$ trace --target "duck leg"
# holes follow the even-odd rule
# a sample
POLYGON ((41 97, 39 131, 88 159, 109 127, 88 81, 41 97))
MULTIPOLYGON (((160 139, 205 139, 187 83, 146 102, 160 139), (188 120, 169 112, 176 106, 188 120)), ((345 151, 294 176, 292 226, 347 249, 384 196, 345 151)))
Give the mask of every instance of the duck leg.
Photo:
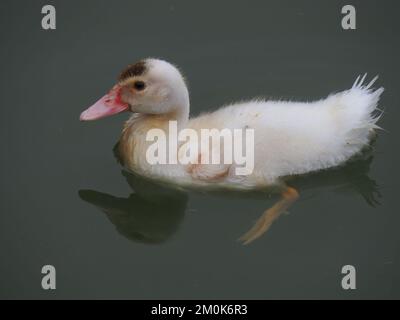
POLYGON ((299 197, 297 190, 291 187, 285 187, 281 194, 281 198, 270 208, 266 210, 249 231, 247 232, 239 238, 239 241, 246 245, 258 238, 267 231, 274 221, 292 205, 299 197))

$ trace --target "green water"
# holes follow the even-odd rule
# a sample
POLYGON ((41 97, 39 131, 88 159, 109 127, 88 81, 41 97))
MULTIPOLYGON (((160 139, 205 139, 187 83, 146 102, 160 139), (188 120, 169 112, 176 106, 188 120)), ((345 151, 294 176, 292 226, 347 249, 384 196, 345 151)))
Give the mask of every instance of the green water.
POLYGON ((324 2, 303 1, 266 1, 247 4, 166 1, 158 3, 127 1, 51 1, 57 10, 57 30, 44 32, 40 26, 42 1, 3 1, 0 7, 1 61, 1 134, 3 153, 1 158, 0 271, 0 298, 30 298, 49 299, 72 298, 306 298, 400 298, 398 181, 400 157, 398 149, 399 87, 399 36, 398 4, 393 1, 353 1, 357 11, 357 30, 342 31, 340 9, 347 2, 335 1, 324 2), (177 64, 189 82, 192 116, 230 102, 259 96, 307 101, 324 97, 331 92, 349 88, 359 73, 380 74, 378 84, 386 87, 380 105, 386 111, 379 123, 383 128, 372 147, 361 156, 343 167, 293 179, 290 183, 299 190, 300 198, 261 238, 246 247, 237 240, 278 197, 267 193, 204 193, 167 190, 124 172, 111 153, 126 114, 91 123, 79 123, 79 114, 112 86, 119 71, 127 64, 148 56, 164 58, 177 64), (55 265, 57 272, 57 290, 44 291, 41 287, 41 267, 47 264, 55 265), (341 286, 342 266, 352 264, 357 270, 357 289, 344 291, 341 286))

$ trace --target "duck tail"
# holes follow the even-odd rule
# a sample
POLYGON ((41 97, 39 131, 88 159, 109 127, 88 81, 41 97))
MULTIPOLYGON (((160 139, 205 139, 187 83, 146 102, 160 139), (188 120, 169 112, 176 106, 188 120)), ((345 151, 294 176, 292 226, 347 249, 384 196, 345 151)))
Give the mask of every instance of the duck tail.
POLYGON ((378 109, 378 104, 380 97, 384 90, 383 86, 377 89, 371 88, 378 78, 378 76, 374 77, 368 84, 364 84, 367 73, 365 75, 356 79, 351 89, 338 93, 330 97, 330 105, 335 116, 339 130, 344 137, 344 142, 348 148, 354 151, 361 150, 369 141, 376 129, 381 129, 377 123, 383 114, 383 111, 378 109))
POLYGON ((377 123, 383 114, 382 110, 378 109, 378 103, 381 95, 384 91, 383 87, 376 89, 372 88, 373 84, 375 83, 379 76, 375 76, 368 84, 364 84, 364 80, 366 79, 367 73, 365 73, 362 78, 358 76, 351 89, 347 91, 348 98, 350 103, 354 103, 353 109, 358 109, 359 115, 359 119, 361 126, 370 129, 381 129, 377 124, 377 123))

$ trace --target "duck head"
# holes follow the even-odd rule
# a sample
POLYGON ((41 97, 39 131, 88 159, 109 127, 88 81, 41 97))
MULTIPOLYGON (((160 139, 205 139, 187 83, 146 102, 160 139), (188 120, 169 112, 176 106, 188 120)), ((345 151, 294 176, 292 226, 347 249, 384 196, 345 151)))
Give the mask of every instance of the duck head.
POLYGON ((128 66, 120 73, 117 84, 105 95, 80 115, 80 120, 83 121, 95 120, 116 114, 124 111, 128 111, 138 113, 158 115, 163 114, 175 114, 179 116, 187 117, 189 110, 189 94, 184 80, 181 74, 176 67, 165 61, 157 59, 145 59, 128 66))

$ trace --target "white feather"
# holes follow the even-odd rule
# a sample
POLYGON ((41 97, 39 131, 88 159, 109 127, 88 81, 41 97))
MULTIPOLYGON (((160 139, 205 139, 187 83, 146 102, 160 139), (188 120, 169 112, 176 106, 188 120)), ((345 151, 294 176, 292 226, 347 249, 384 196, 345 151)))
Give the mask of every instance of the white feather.
MULTIPOLYGON (((236 188, 250 188, 276 184, 288 176, 302 174, 340 165, 361 151, 368 143, 380 117, 376 113, 378 101, 384 89, 380 88, 375 90, 371 88, 378 77, 373 78, 367 85, 363 85, 367 75, 358 76, 351 89, 330 95, 325 99, 313 102, 273 101, 256 100, 229 105, 211 113, 204 114, 195 118, 187 119, 189 104, 184 104, 180 107, 184 116, 180 116, 181 125, 198 131, 207 128, 223 129, 248 128, 254 129, 255 146, 254 170, 249 176, 235 176, 235 163, 230 167, 227 175, 221 175, 226 166, 206 167, 203 171, 193 170, 191 175, 185 166, 155 165, 146 164, 144 136, 145 129, 161 123, 145 116, 137 118, 128 123, 130 139, 125 140, 135 146, 133 154, 125 155, 130 169, 155 178, 182 185, 218 185, 236 188), (217 175, 219 180, 204 181, 198 177, 217 175)), ((173 81, 179 84, 168 89, 176 93, 187 90, 183 81, 173 81)), ((172 83, 161 73, 156 73, 161 83, 172 83)), ((166 65, 164 61, 151 60, 153 67, 157 70, 157 64, 166 65)), ((168 76, 180 76, 179 71, 168 76)))
POLYGON ((188 126, 197 128, 214 126, 221 128, 228 127, 242 128, 246 126, 255 129, 255 168, 253 176, 255 182, 261 175, 266 181, 271 182, 286 176, 306 173, 340 165, 359 152, 368 144, 372 131, 378 127, 376 123, 380 116, 374 116, 379 98, 384 89, 380 88, 376 90, 369 89, 377 77, 364 87, 365 74, 359 82, 359 76, 351 89, 329 96, 325 99, 309 103, 285 101, 253 101, 231 105, 209 114, 201 116, 190 121, 188 126))

